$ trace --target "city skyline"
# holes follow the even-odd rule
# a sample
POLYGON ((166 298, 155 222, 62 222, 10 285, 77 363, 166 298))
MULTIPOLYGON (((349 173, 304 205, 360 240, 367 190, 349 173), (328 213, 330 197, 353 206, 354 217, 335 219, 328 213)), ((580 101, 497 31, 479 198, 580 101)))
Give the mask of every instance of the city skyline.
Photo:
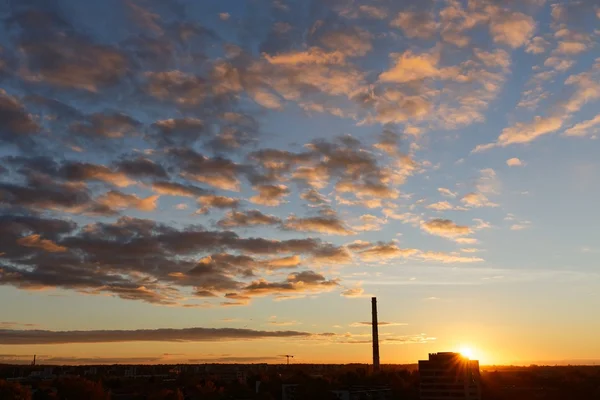
POLYGON ((0 249, 0 363, 27 362, 36 353, 40 362, 92 364, 97 361, 132 363, 283 362, 287 353, 298 363, 371 363, 370 297, 378 297, 381 364, 409 364, 438 351, 468 352, 483 365, 600 361, 598 310, 600 306, 599 235, 600 166, 600 54, 598 45, 600 8, 596 1, 410 0, 262 0, 214 2, 139 0, 78 1, 74 0, 23 0, 0 5, 0 249))

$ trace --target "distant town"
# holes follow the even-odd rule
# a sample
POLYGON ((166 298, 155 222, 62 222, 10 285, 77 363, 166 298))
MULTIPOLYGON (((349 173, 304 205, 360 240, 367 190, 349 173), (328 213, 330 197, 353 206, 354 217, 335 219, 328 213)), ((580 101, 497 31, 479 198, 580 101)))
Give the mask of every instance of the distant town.
POLYGON ((373 366, 368 364, 325 365, 309 364, 213 364, 179 365, 104 365, 90 366, 0 365, 0 400, 37 400, 41 399, 64 400, 82 399, 101 400, 184 400, 224 399, 237 400, 300 400, 304 399, 377 400, 437 400, 441 399, 526 400, 538 399, 557 400, 591 400, 600 398, 600 366, 499 366, 479 368, 477 361, 467 359, 456 353, 434 353, 418 364, 402 365, 382 364, 378 372, 373 372, 373 366))

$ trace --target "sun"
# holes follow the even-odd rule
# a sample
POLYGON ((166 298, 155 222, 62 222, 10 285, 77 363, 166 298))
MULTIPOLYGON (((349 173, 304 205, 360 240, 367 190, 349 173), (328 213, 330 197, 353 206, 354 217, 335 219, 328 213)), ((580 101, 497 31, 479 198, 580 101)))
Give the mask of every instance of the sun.
POLYGON ((471 359, 474 357, 474 353, 472 349, 469 347, 461 347, 461 348, 459 351, 462 356, 466 358, 471 359))

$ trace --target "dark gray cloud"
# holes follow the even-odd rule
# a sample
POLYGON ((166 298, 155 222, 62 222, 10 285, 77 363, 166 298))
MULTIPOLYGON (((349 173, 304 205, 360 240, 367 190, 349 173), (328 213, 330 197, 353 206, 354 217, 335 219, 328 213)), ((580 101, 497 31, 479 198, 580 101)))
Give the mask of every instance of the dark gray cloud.
POLYGON ((247 227, 261 225, 275 225, 280 223, 281 219, 273 215, 264 214, 258 210, 249 210, 247 211, 232 211, 227 213, 224 218, 218 221, 217 225, 223 228, 247 227))
POLYGON ((40 129, 38 123, 33 119, 19 99, 10 95, 4 90, 0 88, 0 123, 2 127, 0 129, 0 141, 11 143, 15 143, 23 146, 30 143, 28 136, 37 133, 40 129))
POLYGON ((208 328, 194 327, 196 328, 139 330, 107 330, 73 331, 23 330, 0 330, 0 344, 7 345, 61 344, 74 343, 101 343, 142 341, 155 342, 189 342, 212 341, 231 341, 270 338, 295 338, 310 337, 312 333, 297 331, 264 331, 248 329, 226 328, 208 328))
POLYGON ((71 132, 76 135, 94 136, 98 136, 110 139, 120 138, 126 135, 132 134, 142 124, 131 117, 122 113, 95 113, 86 117, 85 121, 80 121, 73 123, 70 127, 71 132))
POLYGON ((96 203, 92 198, 86 186, 64 184, 42 177, 36 177, 30 179, 27 186, 23 185, 8 183, 0 183, 0 204, 4 204, 12 206, 24 207, 33 210, 46 211, 58 210, 67 212, 93 215, 110 216, 118 213, 109 207, 96 203))
POLYGON ((168 178, 168 173, 162 165, 144 157, 139 156, 137 157, 127 158, 125 157, 116 163, 116 170, 134 178, 150 178, 161 179, 168 178))
POLYGON ((169 155, 179 169, 182 176, 188 180, 200 182, 223 190, 238 191, 240 187, 242 175, 245 171, 245 167, 226 158, 218 156, 216 157, 209 157, 198 153, 188 148, 173 148, 169 150, 169 155))
MULTIPOLYGON (((167 145, 184 145, 194 143, 201 137, 209 134, 204 122, 202 120, 195 118, 189 118, 185 119, 171 119, 158 121, 153 124, 153 126, 157 132, 157 139, 161 142, 167 145)), ((170 90, 170 87, 165 87, 165 90, 170 90)))
MULTIPOLYGON (((176 305, 182 298, 181 289, 192 290, 198 297, 212 297, 242 290, 257 272, 265 269, 292 268, 301 264, 298 255, 317 255, 325 249, 335 247, 314 239, 270 240, 259 238, 243 238, 230 231, 210 231, 196 225, 178 229, 150 220, 122 217, 114 223, 93 223, 77 231, 75 224, 63 221, 26 217, 4 216, 0 235, 3 240, 0 246, 5 253, 0 264, 0 283, 22 288, 60 287, 92 294, 109 293, 124 299, 132 299, 159 304, 176 305), (21 238, 34 234, 41 235, 28 246, 14 246, 21 238), (205 255, 198 260, 200 253, 205 255)), ((286 290, 303 290, 307 287, 314 291, 337 285, 337 281, 307 272, 289 275, 286 290)))
POLYGON ((300 294, 315 291, 329 290, 340 285, 338 279, 327 280, 324 276, 313 271, 303 271, 290 274, 285 281, 275 282, 270 282, 263 279, 252 282, 243 289, 243 293, 250 295, 265 295, 269 294, 284 295, 292 293, 296 293, 300 294))
POLYGON ((21 29, 21 34, 18 38, 19 46, 25 57, 26 73, 33 79, 40 79, 45 83, 59 87, 84 90, 90 92, 95 92, 102 88, 113 86, 120 82, 129 69, 129 61, 126 55, 117 49, 110 46, 94 43, 89 38, 74 32, 68 22, 52 12, 47 12, 36 9, 29 9, 13 16, 10 21, 21 29))
POLYGON ((208 191, 202 188, 192 185, 166 181, 156 181, 152 183, 152 189, 157 193, 163 195, 179 196, 188 197, 197 197, 204 194, 208 194, 208 191))
POLYGON ((309 232, 316 232, 328 234, 345 235, 350 235, 354 233, 343 221, 336 216, 323 216, 299 218, 299 217, 292 216, 287 219, 283 225, 285 229, 289 230, 309 232))

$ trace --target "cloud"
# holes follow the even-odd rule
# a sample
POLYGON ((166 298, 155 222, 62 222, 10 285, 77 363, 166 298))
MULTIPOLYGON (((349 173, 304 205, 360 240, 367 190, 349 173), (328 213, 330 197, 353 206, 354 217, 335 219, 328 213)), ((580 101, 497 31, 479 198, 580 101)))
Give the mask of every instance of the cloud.
POLYGON ((426 39, 428 39, 434 36, 437 30, 437 24, 432 13, 422 12, 407 11, 405 12, 401 12, 390 22, 390 26, 401 29, 406 37, 412 38, 416 37, 426 39))
POLYGON ((250 95, 255 102, 264 107, 270 109, 281 110, 283 107, 283 105, 280 98, 274 94, 268 91, 260 89, 254 89, 250 91, 250 95))
POLYGON ((434 79, 440 77, 442 72, 437 66, 439 61, 436 55, 424 53, 420 54, 416 54, 409 50, 401 54, 395 55, 395 65, 389 70, 382 73, 378 78, 383 82, 405 83, 425 79, 434 79))
POLYGON ((16 17, 16 23, 22 27, 24 36, 35 30, 42 31, 47 30, 37 38, 21 38, 20 44, 25 60, 26 70, 24 71, 25 79, 32 81, 42 81, 54 86, 71 89, 79 89, 90 92, 97 92, 101 89, 117 85, 125 76, 129 67, 129 62, 126 56, 117 49, 103 45, 95 44, 83 37, 76 34, 66 35, 59 27, 58 18, 48 15, 42 17, 47 17, 46 22, 54 19, 55 27, 47 23, 32 27, 35 19, 25 13, 16 17))
MULTIPOLYGON (((497 146, 507 146, 511 144, 526 143, 530 142, 541 136, 558 131, 563 125, 563 118, 559 116, 552 116, 546 117, 536 116, 530 123, 517 123, 516 125, 504 129, 498 138, 497 146)), ((488 149, 486 146, 477 146, 475 151, 488 149)))
POLYGON ((98 203, 111 209, 119 209, 134 208, 138 210, 147 212, 155 210, 157 205, 156 203, 159 197, 158 195, 153 195, 145 198, 141 198, 132 194, 126 194, 115 190, 111 190, 97 198, 98 203))
POLYGON ((434 252, 429 251, 418 254, 419 257, 426 261, 433 261, 445 263, 466 263, 483 262, 484 260, 478 257, 468 257, 462 256, 458 253, 454 253, 434 252))
POLYGON ((225 209, 234 209, 239 207, 240 201, 237 199, 225 196, 220 196, 209 194, 198 196, 198 201, 202 206, 198 213, 202 214, 208 212, 210 208, 225 209))
POLYGON ((38 324, 30 323, 24 323, 13 321, 0 321, 0 329, 12 329, 16 327, 29 327, 27 328, 34 327, 38 327, 39 325, 38 324))
POLYGON ((293 320, 291 321, 269 321, 268 323, 272 325, 283 326, 287 326, 300 325, 301 323, 297 321, 293 320))
POLYGON ((565 131, 563 135, 568 136, 577 137, 590 136, 598 132, 599 128, 596 127, 600 124, 600 114, 589 120, 583 121, 574 125, 565 131))
POLYGON ((446 188, 438 188, 438 192, 444 196, 449 197, 456 197, 457 195, 457 193, 453 192, 450 190, 446 188))
POLYGON ((492 18, 490 25, 490 33, 494 41, 494 42, 508 45, 513 48, 517 48, 526 44, 532 36, 536 28, 536 24, 532 17, 531 17, 519 12, 510 12, 502 11, 497 13, 497 15, 492 18))
POLYGON ((296 255, 284 257, 275 258, 271 258, 260 261, 262 265, 269 269, 286 269, 295 268, 299 266, 302 262, 301 256, 296 255))
POLYGON ((487 67, 500 67, 505 70, 509 69, 511 63, 511 59, 509 53, 504 50, 500 49, 496 49, 495 51, 489 52, 478 49, 475 49, 474 51, 477 58, 483 62, 487 67))
POLYGON ((359 286, 354 286, 356 287, 347 288, 343 290, 340 294, 341 296, 349 298, 362 298, 371 297, 371 295, 366 293, 365 292, 364 288, 363 288, 359 286))
POLYGON ((258 191, 258 194, 250 198, 249 200, 254 203, 266 206, 277 206, 281 204, 283 197, 289 195, 290 191, 286 186, 282 185, 257 185, 254 189, 258 191))
POLYGON ((92 199, 89 191, 85 185, 66 183, 60 183, 47 178, 39 177, 31 178, 28 186, 6 183, 0 183, 0 204, 6 204, 15 207, 23 207, 34 210, 59 210, 73 213, 89 215, 101 215, 106 216, 116 214, 116 211, 105 205, 97 203, 92 199))
POLYGON ((7 345, 37 345, 83 343, 147 342, 196 342, 229 341, 249 340, 275 338, 310 337, 312 333, 295 331, 264 331, 248 329, 226 328, 208 328, 195 327, 191 328, 171 329, 111 330, 65 331, 31 330, 0 330, 0 344, 7 345))
POLYGON ((264 214, 257 210, 250 210, 248 211, 231 211, 227 213, 225 217, 217 222, 218 226, 226 228, 255 226, 260 225, 273 225, 281 223, 281 219, 275 216, 264 214))
POLYGON ((387 11, 384 7, 372 5, 366 5, 364 4, 359 6, 359 10, 362 14, 374 19, 385 19, 387 16, 387 11))
POLYGON ((548 115, 544 116, 535 116, 530 122, 519 122, 512 126, 503 129, 496 142, 483 145, 478 145, 472 152, 484 151, 497 146, 505 147, 514 144, 523 144, 528 143, 540 137, 560 130, 564 125, 566 121, 574 113, 578 112, 583 106, 591 101, 596 100, 600 98, 600 85, 597 81, 597 76, 598 68, 593 68, 589 71, 580 73, 581 74, 572 75, 565 80, 565 84, 569 90, 569 95, 555 102, 548 115))
MULTIPOLYGON (((209 231, 197 226, 184 227, 180 230, 151 220, 123 217, 112 223, 92 223, 75 232, 75 225, 60 221, 29 218, 16 219, 6 216, 3 220, 9 222, 0 225, 9 231, 1 231, 0 251, 5 261, 0 270, 0 283, 24 289, 55 288, 69 289, 91 295, 108 294, 129 300, 139 300, 151 303, 175 306, 191 306, 182 292, 192 289, 197 295, 209 298, 236 291, 248 297, 248 279, 255 279, 258 271, 288 267, 298 258, 284 258, 302 255, 323 262, 327 260, 343 261, 344 250, 316 239, 303 239, 277 240, 258 238, 242 238, 230 231, 209 231), (30 229, 66 248, 65 252, 39 252, 30 247, 13 246, 17 239, 28 233, 30 229), (228 254, 224 250, 242 254, 228 254)), ((336 280, 317 279, 320 275, 305 271, 289 275, 287 282, 271 284, 284 291, 302 293, 307 289, 314 294, 320 289, 329 290, 338 284, 336 280)))
POLYGON ((352 26, 329 31, 320 36, 319 40, 322 45, 332 51, 336 51, 348 56, 363 56, 372 50, 372 46, 371 41, 374 35, 363 29, 355 26, 352 26))
POLYGON ((550 43, 542 37, 538 36, 537 36, 533 38, 532 38, 528 45, 527 44, 526 51, 527 53, 538 54, 544 53, 547 49, 549 47, 550 43))
POLYGON ((525 165, 524 162, 517 158, 511 158, 506 161, 506 164, 510 167, 520 167, 525 165))
POLYGON ((364 249, 357 252, 357 254, 362 260, 367 261, 387 260, 392 259, 404 257, 409 257, 417 253, 418 251, 414 249, 402 249, 392 242, 386 243, 380 243, 372 245, 364 249))
POLYGON ((531 222, 529 221, 518 221, 520 222, 511 225, 510 228, 512 231, 516 231, 523 230, 527 229, 531 227, 531 222))
POLYGON ((116 163, 117 171, 125 174, 131 177, 138 178, 152 178, 159 179, 168 178, 168 174, 163 166, 145 157, 138 157, 131 159, 125 159, 121 160, 116 163))
POLYGON ((70 181, 78 181, 97 180, 112 184, 118 187, 125 187, 130 186, 135 182, 130 179, 123 172, 115 171, 103 165, 97 165, 88 163, 74 162, 70 162, 64 164, 58 173, 70 181))
POLYGON ((328 202, 326 198, 317 191, 314 189, 308 189, 307 191, 303 192, 300 196, 300 197, 308 202, 313 205, 322 205, 327 203, 328 202))
POLYGON ((328 291, 333 289, 339 285, 339 281, 335 279, 333 280, 327 280, 324 276, 309 270, 289 274, 285 281, 276 282, 272 282, 262 279, 253 281, 242 289, 242 292, 250 296, 260 296, 272 294, 278 297, 285 297, 292 293, 302 294, 306 293, 328 291))
POLYGON ((39 234, 33 234, 25 237, 23 237, 17 240, 17 244, 27 247, 38 248, 50 252, 63 252, 68 251, 66 247, 58 245, 51 240, 46 239, 42 239, 39 234))
POLYGON ((476 253, 481 251, 480 249, 474 248, 461 248, 460 251, 466 253, 476 253))
POLYGON ((93 137, 104 137, 110 139, 117 139, 134 133, 140 127, 140 123, 127 115, 120 113, 95 113, 85 117, 85 121, 79 121, 72 124, 69 129, 72 134, 93 137))
POLYGON ((478 243, 478 240, 474 238, 470 238, 460 237, 459 238, 455 238, 454 241, 459 244, 473 245, 478 243))
POLYGON ((343 53, 339 52, 327 52, 317 47, 312 47, 306 51, 300 52, 292 52, 275 55, 276 56, 265 55, 266 60, 271 64, 278 65, 291 65, 296 66, 300 65, 321 64, 343 64, 345 61, 345 57, 343 53))
POLYGON ((332 245, 322 246, 314 252, 311 258, 311 262, 318 264, 324 264, 341 265, 350 263, 352 261, 352 257, 349 251, 344 247, 336 247, 332 245))
POLYGON ((243 171, 242 167, 234 162, 223 157, 208 157, 187 148, 174 148, 169 150, 169 154, 175 159, 180 169, 181 176, 189 180, 201 182, 222 190, 239 191, 240 187, 240 175, 243 171))
POLYGON ((442 201, 440 202, 434 203, 427 206, 427 208, 432 209, 438 211, 442 211, 453 210, 456 208, 450 204, 450 203, 446 201, 442 201))
POLYGON ((386 224, 387 221, 384 219, 371 214, 365 214, 360 216, 359 221, 360 219, 360 225, 353 225, 352 229, 359 232, 372 231, 376 231, 381 229, 382 225, 386 224))
MULTIPOLYGON (((171 71, 149 72, 145 73, 146 83, 145 91, 151 96, 160 100, 173 102, 177 104, 189 106, 196 105, 203 102, 206 98, 208 88, 205 82, 201 77, 189 74, 176 70, 171 71)), ((188 122, 193 122, 198 121, 201 126, 201 121, 195 119, 185 120, 176 120, 170 119, 168 120, 157 121, 156 126, 165 133, 172 133, 179 127, 187 129, 188 122)), ((234 84, 230 90, 237 91, 242 89, 234 84)))
POLYGON ((306 217, 302 218, 294 216, 290 216, 285 221, 283 226, 285 229, 298 231, 311 232, 316 232, 335 235, 351 235, 355 233, 343 223, 344 222, 334 216, 328 216, 306 217))
POLYGON ((471 234, 472 230, 468 226, 464 226, 458 225, 452 221, 447 219, 433 219, 428 221, 421 224, 421 228, 425 231, 430 234, 446 237, 453 238, 461 236, 465 236, 471 234))
POLYGON ((24 143, 21 137, 37 133, 40 129, 40 127, 31 114, 28 113, 24 106, 17 98, 10 95, 3 89, 0 89, 0 118, 3 128, 0 134, 0 140, 6 142, 11 142, 24 143))
POLYGON ((471 192, 465 195, 461 200, 466 206, 473 207, 497 207, 498 205, 492 202, 482 193, 471 192))
POLYGON ((162 181, 157 181, 152 183, 152 190, 161 195, 179 196, 186 197, 197 197, 207 193, 207 190, 191 185, 186 185, 174 182, 162 181))

